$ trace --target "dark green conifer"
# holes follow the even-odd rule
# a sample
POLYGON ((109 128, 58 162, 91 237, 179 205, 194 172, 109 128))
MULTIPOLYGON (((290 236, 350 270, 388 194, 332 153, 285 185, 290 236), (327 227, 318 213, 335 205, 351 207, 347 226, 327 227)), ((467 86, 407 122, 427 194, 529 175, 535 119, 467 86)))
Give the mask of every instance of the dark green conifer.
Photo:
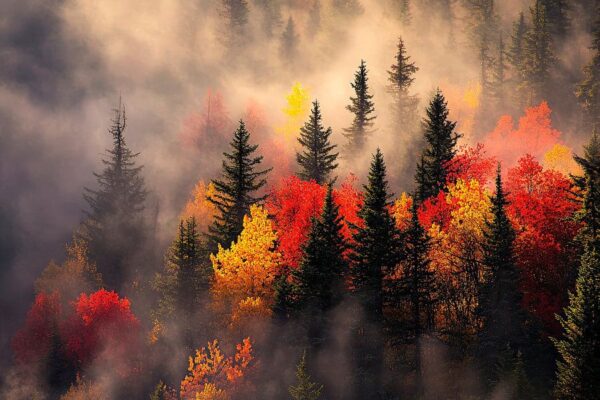
POLYGON ((290 15, 287 22, 286 27, 281 37, 280 50, 280 55, 283 61, 289 63, 293 63, 298 53, 299 35, 297 34, 295 24, 293 19, 290 15))
POLYGON ((593 52, 592 59, 589 64, 585 66, 583 80, 577 86, 576 95, 583 109, 586 125, 593 131, 600 131, 600 2, 596 8, 596 18, 592 33, 593 38, 591 48, 593 52))
POLYGON ((577 216, 584 224, 582 231, 580 236, 583 242, 597 239, 600 232, 600 139, 595 131, 589 142, 584 148, 584 152, 583 156, 574 156, 575 160, 580 166, 583 172, 583 176, 572 176, 573 180, 579 191, 575 193, 577 198, 581 201, 581 208, 577 216))
POLYGON ((393 115, 393 128, 396 135, 406 134, 411 135, 415 133, 418 123, 417 108, 419 100, 417 96, 409 94, 409 90, 414 80, 414 75, 419 69, 410 59, 406 51, 406 47, 402 38, 400 38, 398 44, 395 62, 390 68, 388 72, 388 82, 389 80, 388 91, 393 97, 392 111, 393 115))
POLYGON ((375 110, 374 105, 372 100, 373 96, 369 90, 366 62, 362 59, 359 68, 355 75, 354 81, 351 85, 355 92, 355 96, 350 98, 351 103, 345 108, 354 114, 352 125, 348 128, 344 129, 345 133, 344 136, 348 138, 348 143, 346 148, 348 155, 357 154, 364 148, 367 138, 372 132, 373 120, 377 117, 373 114, 375 110))

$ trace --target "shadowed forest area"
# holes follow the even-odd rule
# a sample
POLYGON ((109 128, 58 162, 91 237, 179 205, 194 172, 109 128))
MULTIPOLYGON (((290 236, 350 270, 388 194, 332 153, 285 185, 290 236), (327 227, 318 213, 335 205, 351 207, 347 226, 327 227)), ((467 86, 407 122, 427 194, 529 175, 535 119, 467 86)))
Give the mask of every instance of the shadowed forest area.
POLYGON ((301 400, 476 400, 600 400, 600 0, 105 0, 3 0, 0 7, 0 399, 301 400))

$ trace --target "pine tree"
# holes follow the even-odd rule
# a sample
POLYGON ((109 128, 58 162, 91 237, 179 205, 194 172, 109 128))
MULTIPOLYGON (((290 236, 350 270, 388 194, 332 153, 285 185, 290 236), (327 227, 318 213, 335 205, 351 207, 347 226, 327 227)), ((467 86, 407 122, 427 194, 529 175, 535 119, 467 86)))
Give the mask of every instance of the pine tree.
POLYGON ((564 39, 568 32, 570 27, 570 22, 568 14, 569 10, 568 2, 564 0, 540 0, 545 9, 549 27, 551 34, 560 39, 564 39))
POLYGON ((283 60, 288 63, 292 63, 295 59, 298 52, 298 48, 299 36, 298 36, 293 18, 290 16, 288 19, 286 26, 281 38, 280 51, 280 55, 283 60))
POLYGON ((282 24, 281 1, 279 0, 254 0, 254 3, 261 14, 261 24, 264 35, 268 38, 272 38, 275 32, 278 31, 282 24))
POLYGON ((394 63, 388 72, 389 76, 388 81, 389 81, 388 90, 393 97, 393 103, 392 108, 394 119, 394 130, 396 134, 405 133, 412 134, 416 131, 418 118, 417 115, 418 97, 409 93, 410 87, 414 81, 414 75, 419 69, 414 63, 410 61, 410 57, 406 53, 406 48, 403 40, 400 38, 394 63))
POLYGON ((350 128, 344 129, 345 133, 344 136, 348 138, 347 152, 350 154, 355 154, 361 151, 365 144, 368 135, 372 133, 373 120, 376 118, 373 114, 375 110, 373 101, 372 100, 373 96, 369 91, 367 71, 365 61, 361 59, 361 63, 358 70, 355 74, 355 80, 351 85, 355 92, 355 97, 350 98, 351 104, 345 108, 354 114, 353 122, 350 128))
POLYGON ((512 69, 512 75, 511 80, 514 87, 514 91, 513 102, 518 105, 516 107, 520 112, 525 104, 523 91, 525 86, 525 42, 528 29, 523 11, 521 12, 518 19, 513 25, 513 31, 511 37, 511 43, 508 52, 507 57, 512 69))
POLYGON ((390 0, 391 2, 392 13, 394 14, 401 23, 407 26, 410 25, 412 18, 410 7, 410 0, 390 0))
POLYGON ((285 268, 280 275, 275 279, 274 284, 275 297, 272 309, 274 318, 278 323, 285 323, 294 309, 295 305, 293 296, 295 291, 295 286, 289 281, 290 272, 285 268))
POLYGON ((340 302, 343 294, 344 276, 347 268, 345 259, 343 254, 346 248, 346 244, 341 232, 343 227, 342 219, 339 214, 339 207, 334 203, 331 183, 328 187, 322 212, 318 219, 313 219, 307 242, 303 249, 303 258, 299 268, 292 273, 296 283, 297 307, 309 316, 309 338, 313 344, 318 344, 322 341, 326 326, 325 314, 340 302))
POLYGON ((575 156, 574 158, 581 168, 583 172, 583 176, 572 176, 576 186, 579 190, 575 194, 581 201, 582 206, 577 216, 584 224, 580 237, 586 242, 591 239, 596 240, 600 234, 600 138, 596 132, 594 132, 588 144, 584 148, 584 152, 583 156, 575 156))
POLYGON ((600 256, 596 245, 588 246, 582 257, 575 288, 575 292, 570 294, 570 301, 563 317, 558 317, 564 331, 563 339, 553 341, 561 357, 557 362, 557 379, 555 389, 556 398, 562 400, 573 400, 596 399, 600 398, 600 343, 600 256))
POLYGON ((296 153, 296 158, 301 170, 298 174, 301 179, 306 180, 313 180, 319 184, 324 184, 329 178, 331 173, 339 165, 335 162, 339 154, 331 152, 338 146, 330 144, 329 138, 332 133, 331 127, 325 129, 321 121, 322 117, 318 101, 314 100, 309 120, 300 130, 300 136, 298 140, 303 149, 301 153, 296 153))
POLYGON ((364 201, 359 214, 364 226, 358 227, 354 235, 354 246, 352 256, 352 281, 357 299, 366 314, 364 325, 359 328, 356 351, 358 376, 356 389, 358 398, 366 398, 381 390, 380 377, 380 369, 383 364, 383 345, 382 341, 384 297, 387 290, 384 286, 384 278, 394 270, 399 258, 399 233, 388 208, 390 195, 386 178, 386 168, 382 153, 378 149, 372 160, 367 184, 364 188, 364 201))
POLYGON ((244 122, 240 121, 239 128, 235 131, 233 139, 230 143, 232 153, 224 153, 222 180, 212 180, 216 194, 207 199, 215 205, 219 213, 209 228, 209 248, 211 252, 215 251, 218 244, 227 247, 234 241, 241 232, 243 227, 243 217, 249 212, 250 206, 264 200, 266 196, 255 196, 254 194, 266 184, 265 176, 271 169, 255 171, 261 163, 263 156, 253 156, 259 145, 250 145, 250 134, 246 129, 244 122))
POLYGON ((133 153, 125 143, 126 118, 124 106, 119 102, 118 108, 114 110, 114 117, 109 132, 113 139, 113 149, 107 150, 108 158, 103 160, 104 170, 100 173, 94 173, 98 184, 98 190, 85 189, 84 198, 90 209, 86 214, 87 218, 84 224, 83 238, 89 243, 90 257, 94 260, 108 287, 119 288, 124 282, 128 268, 134 260, 134 249, 140 249, 145 239, 146 231, 143 217, 144 205, 147 194, 141 172, 142 166, 137 166, 135 161, 139 153, 133 153))
POLYGON ((593 39, 591 48, 594 52, 592 59, 589 64, 584 67, 584 78, 578 85, 576 91, 576 95, 584 111, 586 124, 593 130, 600 131, 600 2, 596 9, 596 20, 592 31, 593 39))
POLYGON ((506 54, 504 42, 501 34, 498 42, 497 55, 494 62, 493 80, 490 83, 490 95, 494 102, 494 109, 501 110, 506 110, 508 102, 508 96, 506 84, 506 71, 505 54, 506 54))
POLYGON ((223 43, 232 55, 236 53, 248 40, 248 27, 247 29, 249 9, 248 8, 247 0, 222 0, 220 13, 224 21, 223 31, 222 33, 223 43))
POLYGON ((482 327, 479 333, 479 352, 488 376, 494 381, 497 371, 494 370, 508 350, 514 355, 523 348, 525 340, 525 316, 521 306, 521 294, 518 286, 519 282, 519 273, 515 261, 514 247, 515 233, 506 213, 505 208, 507 204, 502 184, 500 167, 498 167, 496 182, 496 193, 492 200, 492 221, 487 223, 484 247, 484 271, 485 281, 480 291, 478 313, 482 327))
POLYGON ((462 135, 455 132, 456 123, 448 120, 449 111, 447 107, 447 103, 441 91, 438 89, 426 111, 427 117, 423 123, 426 146, 422 153, 420 162, 417 166, 416 179, 417 187, 415 196, 415 200, 420 203, 430 197, 438 194, 440 190, 445 189, 448 174, 451 167, 451 163, 456 153, 456 145, 458 140, 462 135))
POLYGON ((356 17, 360 15, 364 12, 364 8, 359 0, 332 0, 332 6, 337 12, 340 15, 347 18, 352 18, 356 17))
POLYGON ((306 352, 304 352, 297 367, 296 375, 297 383, 295 386, 289 386, 289 392, 293 400, 318 400, 320 397, 324 386, 314 382, 313 383, 307 370, 306 359, 306 352))
POLYGON ((541 0, 537 0, 535 4, 531 9, 531 26, 526 35, 524 45, 523 61, 524 83, 527 93, 528 104, 532 105, 540 101, 547 99, 550 75, 555 59, 552 47, 552 38, 547 18, 546 9, 541 0))

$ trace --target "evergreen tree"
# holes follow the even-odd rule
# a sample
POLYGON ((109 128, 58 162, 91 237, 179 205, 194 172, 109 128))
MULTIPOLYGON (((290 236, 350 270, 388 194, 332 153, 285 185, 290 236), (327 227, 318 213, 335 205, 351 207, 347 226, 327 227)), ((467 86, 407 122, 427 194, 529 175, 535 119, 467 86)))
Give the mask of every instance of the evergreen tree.
POLYGON ((328 179, 331 173, 339 165, 335 162, 339 154, 331 152, 338 146, 330 144, 329 138, 332 132, 330 127, 325 129, 321 121, 322 117, 318 101, 314 100, 313 106, 309 120, 300 130, 300 136, 298 140, 303 149, 301 153, 296 153, 296 158, 301 170, 298 175, 305 180, 313 180, 319 184, 324 184, 328 179))
POLYGON ((347 150, 349 154, 355 154, 361 151, 365 144, 367 137, 372 131, 373 121, 376 117, 373 114, 375 110, 373 101, 372 100, 373 96, 369 91, 367 71, 365 62, 362 59, 358 70, 355 74, 355 80, 351 85, 355 92, 355 97, 350 98, 351 104, 345 108, 354 114, 353 122, 350 128, 345 129, 345 135, 348 139, 347 150))
POLYGON ((318 400, 320 397, 324 386, 314 382, 313 383, 307 370, 306 359, 306 352, 304 352, 297 367, 296 375, 297 383, 295 386, 289 386, 289 392, 293 400, 318 400))
POLYGON ((407 25, 411 24, 412 17, 410 7, 410 0, 390 0, 391 6, 391 10, 392 12, 402 24, 407 25))
POLYGON ((290 16, 288 19, 286 27, 283 33, 281 38, 280 51, 280 55, 283 60, 288 63, 292 63, 295 59, 298 52, 298 47, 299 37, 296 31, 295 24, 293 18, 290 16))
POLYGON ((308 314, 310 322, 309 337, 312 343, 317 344, 323 340, 326 322, 324 320, 325 314, 341 301, 344 283, 344 274, 347 268, 343 253, 346 248, 346 244, 341 232, 343 225, 342 219, 339 214, 339 207, 334 203, 331 183, 328 188, 322 212, 319 219, 313 219, 307 242, 303 250, 303 258, 299 268, 292 272, 296 283, 297 303, 298 308, 308 314))
POLYGON ((506 52, 502 36, 501 34, 498 42, 497 55, 494 64, 493 78, 490 84, 490 95, 494 102, 494 109, 501 110, 506 110, 508 102, 508 98, 506 83, 506 67, 505 56, 506 52))
POLYGON ((295 286, 290 282, 289 277, 290 273, 285 269, 275 280, 274 286, 275 298, 272 309, 275 320, 281 323, 285 323, 288 319, 295 306, 294 299, 295 286))
POLYGON ((568 14, 569 10, 568 2, 564 0, 540 0, 545 9, 549 27, 551 34, 560 39, 564 39, 568 32, 570 26, 570 22, 568 14))
POLYGON ((332 0, 332 7, 336 10, 338 14, 344 17, 352 17, 350 18, 356 17, 364 12, 364 8, 359 0, 332 0))
POLYGON ((584 152, 583 156, 575 156, 574 159, 580 166, 583 172, 583 176, 573 176, 574 183, 579 190, 575 194, 581 201, 582 205, 581 209, 578 213, 578 218, 585 224, 580 235, 584 242, 597 239, 600 232, 600 139, 595 131, 588 144, 584 148, 584 152))
POLYGON ((523 11, 521 12, 518 19, 513 25, 513 31, 511 37, 511 43, 508 52, 507 57, 513 71, 511 80, 514 87, 514 95, 513 102, 518 105, 516 108, 520 111, 525 106, 524 98, 525 68, 525 42, 528 29, 523 11))
POLYGON ((317 33, 321 30, 321 0, 315 0, 309 11, 307 30, 309 37, 314 38, 317 33))
POLYGON ((558 317, 564 331, 563 338, 554 342, 561 358, 557 362, 557 378, 555 390, 556 398, 562 400, 600 399, 600 256, 596 245, 588 246, 582 258, 574 293, 570 293, 570 301, 563 317, 558 317))
POLYGON ((527 96, 528 104, 531 105, 546 99, 548 93, 547 89, 550 85, 550 75, 555 59, 552 47, 552 38, 546 14, 545 6, 541 0, 537 0, 535 4, 531 9, 531 27, 528 31, 525 37, 523 59, 524 84, 527 91, 527 96))
POLYGON ((144 243, 146 232, 143 216, 144 204, 147 194, 141 173, 142 167, 136 165, 135 161, 138 154, 131 151, 126 144, 124 133, 126 126, 125 108, 120 104, 114 111, 114 117, 109 132, 113 139, 113 149, 107 150, 108 158, 103 160, 104 170, 100 173, 94 173, 98 184, 98 190, 85 189, 84 198, 89 205, 90 211, 86 213, 87 218, 84 224, 83 238, 89 243, 89 252, 109 288, 119 288, 127 275, 127 269, 134 261, 134 249, 139 249, 144 243))
POLYGON ((250 134, 246 129, 244 122, 240 121, 239 128, 235 131, 233 139, 230 143, 232 153, 224 153, 225 158, 222 168, 222 180, 212 180, 216 193, 207 199, 218 209, 218 214, 209 229, 209 251, 214 252, 219 244, 226 247, 230 245, 242 231, 244 215, 248 213, 251 205, 263 201, 266 196, 258 196, 254 194, 266 184, 265 175, 272 169, 256 170, 262 161, 263 157, 253 155, 259 145, 250 145, 250 134))
POLYGON ((438 194, 440 190, 445 189, 451 163, 456 153, 456 144, 461 135, 455 132, 456 123, 448 120, 449 111, 447 107, 447 103, 441 91, 438 89, 426 111, 427 116, 423 123, 426 146, 422 153, 420 162, 417 166, 416 179, 417 187, 415 196, 415 200, 420 203, 430 197, 438 194))
POLYGON ((589 64, 584 67, 584 79, 577 85, 576 95, 584 111, 586 124, 593 130, 600 131, 600 2, 596 9, 596 20, 592 31, 593 39, 591 48, 594 52, 592 59, 589 64))
POLYGON ((254 0, 254 3, 261 14, 261 25, 264 35, 268 38, 272 38, 275 32, 278 31, 282 24, 281 1, 279 0, 254 0))
POLYGON ((352 256, 352 281, 357 299, 366 314, 365 320, 358 333, 357 356, 357 398, 368 398, 381 389, 380 379, 380 369, 383 364, 383 345, 382 341, 384 296, 387 290, 384 286, 384 277, 391 273, 395 267, 399 258, 399 232, 388 208, 390 195, 386 178, 386 168, 382 154, 378 149, 371 164, 367 184, 364 188, 364 201, 359 215, 363 222, 362 226, 358 227, 354 235, 354 246, 352 256))
POLYGON ((394 131, 398 134, 401 132, 411 134, 416 131, 418 118, 417 115, 418 97, 409 93, 410 87, 414 81, 414 75, 419 69, 414 63, 410 61, 410 57, 406 53, 406 48, 403 40, 400 37, 394 65, 393 64, 388 72, 389 76, 388 81, 389 81, 388 90, 393 97, 393 102, 392 109, 394 117, 394 131))
POLYGON ((249 12, 248 7, 247 0, 222 0, 220 14, 224 20, 222 36, 223 43, 230 53, 232 55, 236 54, 248 40, 248 16, 249 12))
POLYGON ((525 337, 525 316, 521 306, 521 294, 519 288, 519 272, 515 263, 514 247, 515 233, 506 213, 505 208, 507 204, 501 180, 500 168, 499 166, 496 181, 496 193, 492 200, 492 221, 487 223, 484 247, 484 283, 480 293, 478 312, 482 327, 479 333, 479 352, 487 374, 494 381, 497 371, 493 371, 508 351, 514 356, 523 348, 525 337))

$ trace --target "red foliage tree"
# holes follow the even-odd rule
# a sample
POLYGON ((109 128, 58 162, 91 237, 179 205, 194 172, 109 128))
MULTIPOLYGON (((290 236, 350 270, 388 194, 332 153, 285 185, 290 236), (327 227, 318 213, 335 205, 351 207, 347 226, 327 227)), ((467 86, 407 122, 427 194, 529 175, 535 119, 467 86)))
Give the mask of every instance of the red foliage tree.
POLYGON ((454 182, 459 179, 467 182, 474 178, 483 186, 487 185, 495 175, 497 160, 493 157, 487 155, 483 144, 479 143, 474 147, 465 147, 455 156, 452 162, 453 167, 452 171, 448 176, 448 182, 454 182))
POLYGON ((219 149, 228 142, 232 129, 231 121, 223 101, 223 97, 219 92, 215 92, 208 90, 203 101, 202 110, 191 112, 184 121, 182 129, 180 133, 180 140, 185 147, 192 147, 205 152, 209 149, 219 149))

